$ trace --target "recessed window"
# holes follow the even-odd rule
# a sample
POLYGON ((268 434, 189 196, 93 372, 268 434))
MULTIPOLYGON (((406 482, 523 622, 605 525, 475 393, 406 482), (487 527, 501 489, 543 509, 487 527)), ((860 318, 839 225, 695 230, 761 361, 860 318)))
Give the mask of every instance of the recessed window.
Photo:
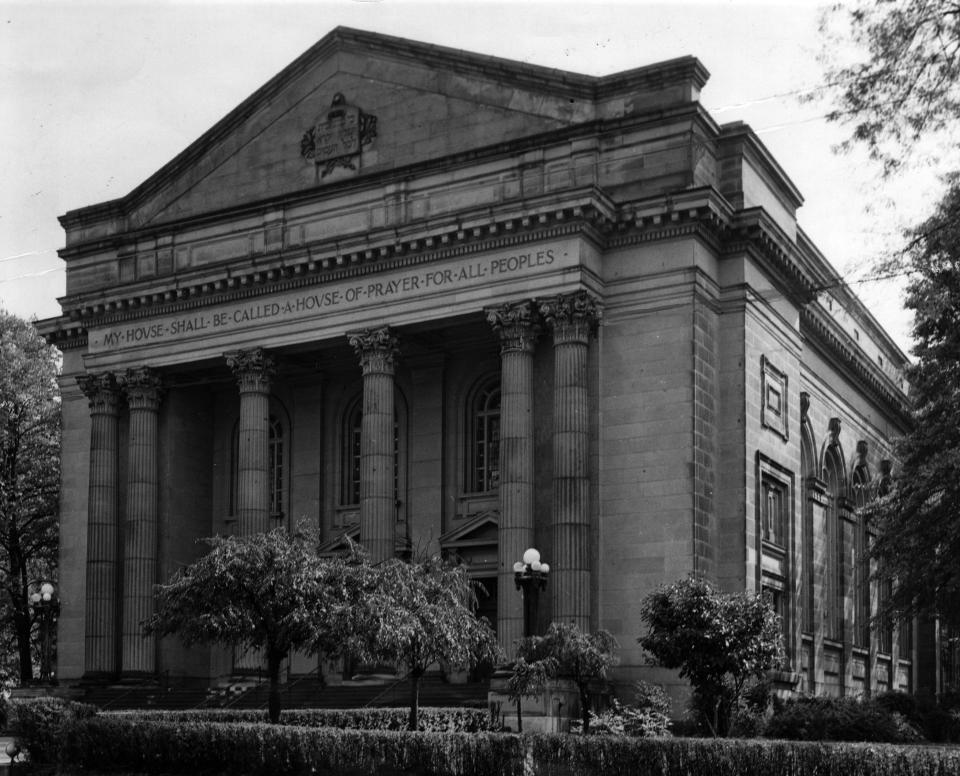
POLYGON ((786 485, 765 475, 762 481, 761 489, 762 505, 762 529, 764 541, 781 546, 786 546, 785 526, 786 522, 786 485))
POLYGON ((499 487, 500 477, 500 435, 501 395, 499 378, 488 380, 479 386, 472 394, 469 406, 468 418, 469 430, 469 449, 466 458, 468 463, 467 477, 468 491, 475 493, 481 493, 495 490, 499 487))

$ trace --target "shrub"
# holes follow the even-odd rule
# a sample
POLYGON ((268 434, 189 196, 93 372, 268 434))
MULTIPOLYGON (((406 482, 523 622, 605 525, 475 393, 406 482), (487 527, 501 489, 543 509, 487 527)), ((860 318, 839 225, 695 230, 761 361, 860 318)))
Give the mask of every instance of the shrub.
POLYGON ((952 700, 949 695, 942 696, 936 701, 928 696, 916 696, 897 691, 890 691, 877 695, 875 699, 880 706, 889 712, 901 715, 929 741, 943 743, 960 742, 960 714, 957 709, 951 709, 952 700))
POLYGON ((494 773, 511 774, 511 762, 522 762, 518 737, 487 733, 425 733, 404 731, 354 730, 242 722, 231 723, 136 719, 133 715, 103 715, 71 724, 64 738, 63 761, 78 769, 174 774, 221 773, 256 776, 275 776, 279 774, 330 773, 345 776, 367 776, 371 773, 390 775, 426 767, 430 772, 478 776, 494 773))
MULTIPOLYGON (((328 727, 340 729, 393 730, 406 730, 408 722, 408 710, 403 708, 367 708, 342 710, 324 709, 298 709, 282 710, 279 722, 284 725, 310 727, 328 727)), ((139 710, 108 712, 112 716, 133 720, 200 723, 205 722, 246 722, 251 723, 267 721, 267 715, 264 711, 241 709, 198 709, 185 711, 139 710)), ((480 732, 494 729, 488 709, 427 707, 420 710, 419 730, 423 732, 480 732)))
POLYGON ((797 740, 840 741, 864 741, 898 743, 918 742, 924 738, 901 713, 888 710, 876 700, 862 700, 847 698, 812 697, 792 699, 779 711, 773 715, 767 724, 765 735, 769 738, 781 738, 797 740))
MULTIPOLYGON (((669 736, 669 719, 664 715, 648 709, 640 709, 631 705, 623 705, 614 698, 607 709, 600 713, 590 712, 590 734, 605 734, 645 738, 669 736)), ((581 732, 580 720, 572 720, 571 725, 571 732, 581 732)))
POLYGON ((648 634, 638 639, 644 650, 662 667, 679 669, 680 678, 688 678, 693 688, 692 706, 702 725, 714 735, 728 735, 733 714, 739 709, 741 695, 751 680, 762 679, 768 670, 779 664, 783 655, 781 623, 769 601, 757 593, 722 593, 704 579, 689 578, 667 586, 663 586, 644 597, 640 615, 649 628, 648 634))
POLYGON ((519 735, 491 733, 449 734, 396 731, 360 731, 249 723, 234 724, 134 719, 132 715, 104 714, 85 719, 74 719, 64 726, 63 760, 72 770, 117 771, 170 776, 207 773, 243 776, 281 776, 285 774, 330 773, 340 776, 398 776, 402 773, 427 773, 436 776, 520 776, 526 773, 587 776, 721 776, 788 773, 792 776, 946 776, 960 772, 960 750, 926 747, 774 741, 733 741, 718 739, 636 739, 619 736, 519 735))
POLYGON ((62 728, 71 720, 84 719, 94 716, 97 712, 96 707, 52 697, 15 700, 10 703, 11 719, 11 727, 15 733, 17 743, 27 754, 31 762, 37 764, 52 764, 57 761, 62 735, 62 728))
MULTIPOLYGON (((669 720, 670 701, 661 687, 640 680, 634 684, 634 702, 626 706, 613 698, 609 708, 600 713, 590 712, 590 732, 596 734, 624 735, 634 737, 660 737, 669 736, 669 720)), ((571 723, 571 732, 580 732, 580 722, 574 719, 571 723)))

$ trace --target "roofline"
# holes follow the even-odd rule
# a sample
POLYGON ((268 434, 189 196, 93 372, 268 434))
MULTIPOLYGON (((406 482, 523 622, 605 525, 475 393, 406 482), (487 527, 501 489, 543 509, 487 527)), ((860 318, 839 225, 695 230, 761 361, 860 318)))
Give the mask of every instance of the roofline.
POLYGON ((334 29, 249 96, 170 161, 123 197, 71 210, 58 217, 64 230, 90 220, 124 215, 138 200, 148 195, 181 169, 188 167, 212 144, 254 113, 292 78, 318 60, 342 49, 374 49, 410 60, 429 61, 448 70, 473 73, 500 81, 506 80, 529 84, 531 88, 579 96, 583 99, 598 100, 639 85, 654 85, 689 79, 699 90, 707 82, 710 74, 696 57, 686 56, 602 76, 592 76, 410 40, 398 37, 340 26, 334 29))
POLYGON ((794 209, 800 208, 804 200, 803 195, 776 159, 759 138, 751 126, 741 121, 736 121, 721 125, 718 143, 728 140, 739 138, 744 141, 746 148, 753 152, 761 165, 775 178, 784 184, 786 194, 790 196, 794 209))

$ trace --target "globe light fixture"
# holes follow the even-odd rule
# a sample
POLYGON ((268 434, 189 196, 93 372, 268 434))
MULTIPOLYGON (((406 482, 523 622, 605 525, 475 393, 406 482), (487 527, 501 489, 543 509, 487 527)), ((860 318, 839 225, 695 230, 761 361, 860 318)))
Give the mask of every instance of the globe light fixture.
POLYGON ((523 553, 522 560, 514 563, 513 567, 516 589, 522 591, 524 606, 524 637, 532 636, 533 627, 536 617, 536 610, 539 593, 545 590, 550 567, 548 563, 542 563, 539 551, 534 548, 529 548, 523 553))
POLYGON ((41 652, 40 681, 54 683, 54 675, 52 669, 52 635, 60 610, 59 602, 54 585, 49 582, 43 582, 38 589, 29 596, 30 603, 36 620, 39 624, 41 640, 41 652))

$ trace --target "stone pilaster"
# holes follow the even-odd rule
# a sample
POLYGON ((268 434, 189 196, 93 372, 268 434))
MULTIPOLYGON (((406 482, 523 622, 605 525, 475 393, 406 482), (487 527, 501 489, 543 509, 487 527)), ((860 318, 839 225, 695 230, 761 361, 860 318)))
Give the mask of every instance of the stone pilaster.
POLYGON ((363 406, 361 433, 360 540, 369 553, 372 562, 377 563, 393 557, 395 553, 396 498, 394 477, 395 465, 394 437, 395 429, 395 363, 398 351, 396 338, 388 327, 349 333, 347 338, 359 357, 363 378, 363 406))
POLYGON ((240 414, 238 432, 238 451, 236 509, 239 536, 266 532, 270 526, 269 435, 269 400, 271 379, 275 373, 274 360, 262 348, 245 351, 234 351, 224 355, 237 380, 240 397, 240 414))
POLYGON ((600 315, 600 306, 588 292, 580 291, 539 302, 540 313, 553 332, 554 350, 553 508, 552 545, 550 552, 552 599, 552 620, 556 622, 573 622, 585 632, 590 631, 590 482, 588 466, 589 434, 587 367, 590 335, 595 331, 600 315))
POLYGON ((118 668, 118 551, 119 521, 118 502, 118 423, 120 392, 113 373, 78 376, 78 384, 88 399, 91 417, 89 489, 87 531, 85 646, 84 675, 114 675, 118 668))
POLYGON ((501 414, 500 459, 501 475, 499 489, 500 512, 498 538, 498 640, 508 656, 513 654, 514 642, 523 636, 523 603, 520 593, 515 590, 513 563, 520 560, 525 550, 534 545, 534 448, 533 425, 533 353, 539 327, 537 315, 532 302, 523 302, 486 310, 487 319, 499 336, 501 344, 501 414))
POLYGON ((153 613, 153 587, 157 580, 158 532, 158 415, 162 391, 160 376, 148 367, 128 370, 123 380, 123 387, 129 410, 129 426, 126 517, 124 534, 122 631, 122 673, 151 674, 156 671, 156 638, 142 636, 141 623, 153 613))

